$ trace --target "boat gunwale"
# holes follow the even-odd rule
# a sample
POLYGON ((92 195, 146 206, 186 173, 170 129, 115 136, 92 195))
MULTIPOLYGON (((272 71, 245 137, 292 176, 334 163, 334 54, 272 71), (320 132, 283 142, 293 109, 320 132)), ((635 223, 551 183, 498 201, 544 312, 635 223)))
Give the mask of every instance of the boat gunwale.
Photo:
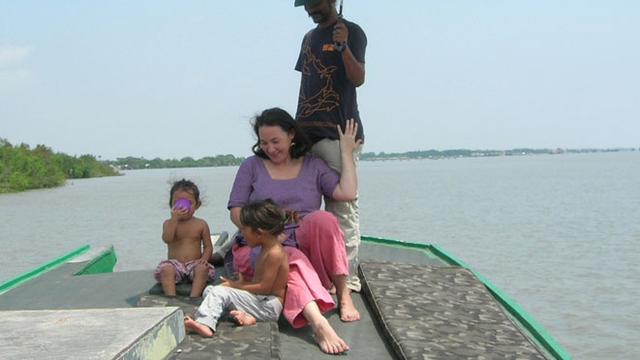
POLYGON ((474 270, 467 264, 463 261, 450 254, 439 246, 434 244, 417 243, 363 235, 361 241, 375 243, 383 245, 417 249, 423 250, 426 253, 431 253, 445 262, 450 265, 462 267, 473 273, 483 284, 497 301, 525 328, 544 349, 557 359, 570 360, 570 356, 564 349, 539 323, 511 298, 486 278, 474 270))
POLYGON ((12 279, 6 281, 0 285, 0 295, 1 295, 12 289, 21 285, 39 276, 65 264, 70 260, 86 253, 90 250, 91 246, 89 245, 84 245, 73 250, 66 254, 22 274, 12 279))
POLYGON ((81 270, 77 271, 74 275, 87 275, 103 273, 111 273, 114 269, 117 262, 117 258, 115 250, 113 246, 109 246, 109 247, 103 250, 97 255, 92 258, 81 270))

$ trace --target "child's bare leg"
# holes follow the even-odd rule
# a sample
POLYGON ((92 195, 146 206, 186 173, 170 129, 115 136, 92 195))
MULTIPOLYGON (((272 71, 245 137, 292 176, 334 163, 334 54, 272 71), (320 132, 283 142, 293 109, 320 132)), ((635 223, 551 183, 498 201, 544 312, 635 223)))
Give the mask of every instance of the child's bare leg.
POLYGON ((174 267, 170 265, 166 265, 161 268, 160 277, 160 281, 163 291, 166 296, 176 296, 176 271, 174 267))
POLYGON ((239 310, 232 310, 228 313, 239 326, 248 326, 256 324, 257 322, 256 318, 251 315, 246 313, 239 310))
POLYGON ((339 354, 348 351, 349 347, 336 333, 327 320, 320 311, 315 301, 313 301, 306 305, 303 311, 303 315, 310 324, 314 333, 316 341, 323 352, 330 354, 339 354))
POLYGON ((199 323, 188 316, 185 316, 184 321, 184 325, 187 330, 188 331, 197 333, 204 337, 212 337, 214 334, 213 330, 207 326, 203 324, 199 323))
POLYGON ((351 295, 351 291, 347 285, 347 275, 335 275, 332 279, 336 289, 337 298, 339 303, 340 319, 345 322, 351 322, 360 320, 360 316, 359 311, 355 307, 351 295))
POLYGON ((201 297, 207 281, 208 279, 208 265, 198 264, 194 270, 194 277, 192 283, 192 287, 190 297, 194 298, 201 297))

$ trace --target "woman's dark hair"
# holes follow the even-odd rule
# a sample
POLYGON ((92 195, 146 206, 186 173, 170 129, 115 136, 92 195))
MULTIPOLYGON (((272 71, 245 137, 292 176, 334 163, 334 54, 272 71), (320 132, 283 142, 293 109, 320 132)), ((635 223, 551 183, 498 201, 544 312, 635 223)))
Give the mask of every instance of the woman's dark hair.
POLYGON ((272 199, 266 199, 253 202, 242 207, 240 214, 240 220, 241 224, 255 230, 259 229, 267 232, 273 235, 278 235, 284 231, 285 224, 296 220, 297 216, 294 212, 289 212, 282 210, 272 199))
POLYGON ((257 143, 251 148, 254 154, 262 158, 268 159, 268 157, 260 147, 259 131, 261 127, 268 126, 277 126, 287 133, 293 132, 294 136, 290 150, 290 154, 292 158, 298 158, 305 155, 310 149, 311 145, 308 139, 297 123, 288 112, 280 108, 271 108, 265 110, 254 118, 253 125, 254 132, 257 138, 257 143))
POLYGON ((177 191, 181 190, 193 194, 196 204, 200 204, 200 193, 197 185, 191 181, 184 179, 174 182, 170 190, 170 197, 169 206, 173 206, 173 194, 177 191))

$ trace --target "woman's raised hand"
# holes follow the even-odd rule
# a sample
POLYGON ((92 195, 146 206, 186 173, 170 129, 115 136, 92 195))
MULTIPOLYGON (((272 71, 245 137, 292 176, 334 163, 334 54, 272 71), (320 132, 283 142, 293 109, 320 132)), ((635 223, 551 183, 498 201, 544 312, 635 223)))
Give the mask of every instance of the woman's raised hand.
POLYGON ((362 139, 356 140, 358 125, 354 118, 347 120, 344 133, 341 128, 338 124, 337 127, 340 139, 340 144, 341 150, 352 154, 354 150, 362 144, 362 139))
POLYGON ((355 161, 354 152, 362 143, 362 139, 356 140, 356 136, 358 128, 357 122, 353 119, 349 119, 346 123, 344 133, 338 124, 337 126, 340 139, 341 162, 340 181, 332 195, 332 199, 339 201, 351 201, 357 199, 357 176, 355 168, 355 161))

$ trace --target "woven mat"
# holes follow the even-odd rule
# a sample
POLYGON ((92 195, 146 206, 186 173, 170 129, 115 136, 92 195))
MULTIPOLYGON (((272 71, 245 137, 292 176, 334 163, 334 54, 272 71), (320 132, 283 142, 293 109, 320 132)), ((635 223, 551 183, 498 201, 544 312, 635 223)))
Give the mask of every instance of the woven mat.
POLYGON ((380 320, 383 330, 400 359, 545 359, 544 355, 529 340, 510 319, 484 286, 470 271, 459 267, 439 267, 427 265, 404 264, 381 262, 360 262, 360 275, 363 280, 363 292, 374 312, 380 320))

